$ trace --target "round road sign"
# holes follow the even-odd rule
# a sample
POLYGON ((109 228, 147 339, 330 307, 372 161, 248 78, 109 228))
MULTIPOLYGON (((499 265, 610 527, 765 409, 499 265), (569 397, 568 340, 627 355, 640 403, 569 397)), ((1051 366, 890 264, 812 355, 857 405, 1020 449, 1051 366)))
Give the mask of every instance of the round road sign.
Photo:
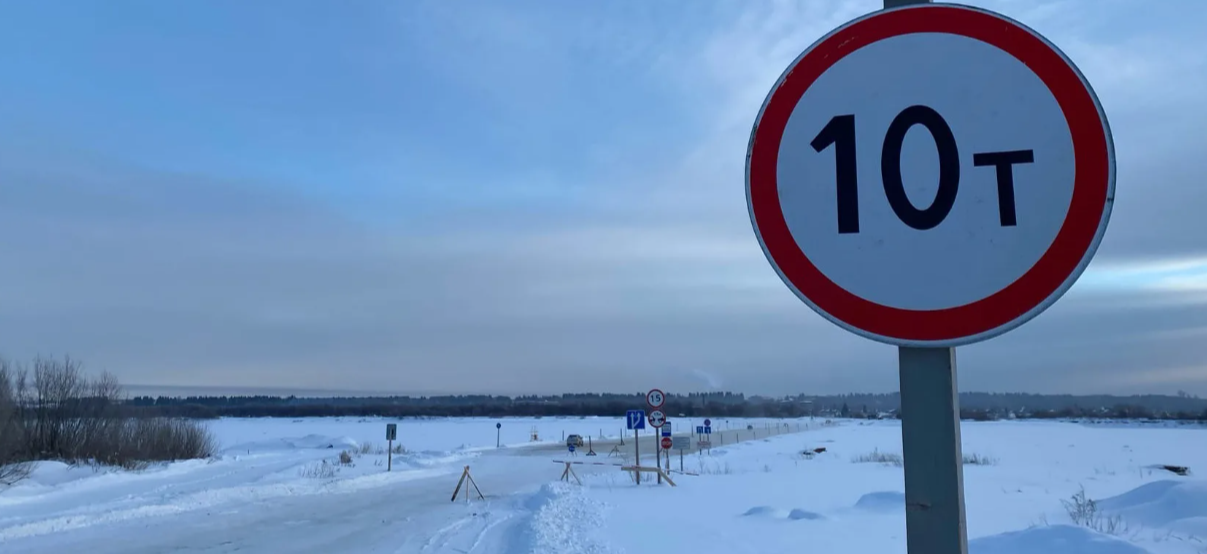
POLYGON ((752 226, 771 265, 800 299, 833 323, 865 337, 895 345, 952 346, 988 339, 1020 325, 1049 307, 1074 283, 1092 258, 1107 227, 1114 196, 1114 150, 1107 119, 1089 83, 1062 52, 1034 31, 1002 15, 977 8, 932 3, 878 11, 845 24, 814 43, 789 66, 765 100, 752 133, 747 158, 746 188, 752 226))
POLYGON ((711 420, 709 419, 705 419, 703 423, 705 425, 703 426, 710 427, 711 425, 711 420))
POLYGON ((652 389, 647 394, 647 403, 651 408, 656 409, 662 407, 665 401, 665 397, 662 391, 658 389, 652 389))
POLYGON ((648 416, 648 420, 651 426, 656 428, 660 428, 666 423, 666 419, 664 413, 659 410, 652 410, 648 416))
POLYGON ((662 449, 668 450, 672 448, 673 441, 671 437, 663 437, 661 440, 661 445, 662 449))

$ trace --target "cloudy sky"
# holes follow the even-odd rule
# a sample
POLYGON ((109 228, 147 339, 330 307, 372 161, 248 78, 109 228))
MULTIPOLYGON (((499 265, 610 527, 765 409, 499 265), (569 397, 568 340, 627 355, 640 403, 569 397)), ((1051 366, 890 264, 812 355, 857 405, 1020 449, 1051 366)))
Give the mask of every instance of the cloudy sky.
MULTIPOLYGON (((879 7, 879 0, 610 2, 498 1, 319 2, 306 0, 177 2, 111 0, 104 2, 11 2, 0 8, 0 334, 0 352, 10 359, 68 353, 131 384, 292 387, 415 392, 530 392, 730 389, 754 393, 895 391, 896 349, 840 331, 799 302, 768 265, 750 228, 744 193, 744 157, 751 124, 768 89, 792 59, 830 28, 879 7)), ((1207 3, 1196 0, 988 0, 972 2, 1025 21, 1064 49, 1093 83, 1112 122, 1118 160, 1117 204, 1099 255, 1076 287, 1050 310, 1002 338, 959 349, 961 389, 970 390, 1092 393, 1207 392, 1207 104, 1207 3)))

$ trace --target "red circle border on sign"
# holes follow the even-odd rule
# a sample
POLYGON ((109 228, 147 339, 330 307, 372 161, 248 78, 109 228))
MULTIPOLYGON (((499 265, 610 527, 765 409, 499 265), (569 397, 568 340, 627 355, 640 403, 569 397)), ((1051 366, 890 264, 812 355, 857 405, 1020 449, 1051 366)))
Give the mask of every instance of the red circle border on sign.
POLYGON ((649 391, 646 396, 647 404, 651 409, 656 410, 660 409, 665 403, 665 394, 662 390, 654 388, 649 391), (663 403, 658 405, 654 405, 649 402, 649 397, 655 392, 659 393, 659 395, 663 397, 663 403))
POLYGON ((942 5, 924 5, 872 14, 832 33, 803 54, 784 76, 765 102, 752 136, 748 165, 748 195, 751 217, 769 260, 800 296, 829 318, 884 342, 950 342, 1009 329, 1009 325, 1063 293, 1067 280, 1081 270, 1096 247, 1111 198, 1112 152, 1105 120, 1088 84, 1062 54, 1030 30, 1006 18, 977 9, 942 5), (857 296, 831 281, 812 263, 795 242, 784 218, 778 192, 778 157, 784 129, 799 100, 822 73, 850 53, 880 40, 912 33, 948 33, 979 40, 1003 50, 1029 67, 1052 92, 1066 119, 1073 142, 1076 172, 1072 197, 1067 217, 1049 248, 1025 274, 1001 290, 973 303, 939 310, 910 310, 886 306, 857 296))

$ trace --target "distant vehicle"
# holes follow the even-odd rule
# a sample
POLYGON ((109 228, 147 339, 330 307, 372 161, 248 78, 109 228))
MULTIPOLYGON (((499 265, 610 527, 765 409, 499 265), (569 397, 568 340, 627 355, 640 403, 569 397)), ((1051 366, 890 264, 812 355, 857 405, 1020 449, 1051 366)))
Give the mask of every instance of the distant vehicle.
POLYGON ((584 440, 582 436, 577 434, 572 434, 567 436, 566 441, 567 446, 580 447, 584 446, 584 440))

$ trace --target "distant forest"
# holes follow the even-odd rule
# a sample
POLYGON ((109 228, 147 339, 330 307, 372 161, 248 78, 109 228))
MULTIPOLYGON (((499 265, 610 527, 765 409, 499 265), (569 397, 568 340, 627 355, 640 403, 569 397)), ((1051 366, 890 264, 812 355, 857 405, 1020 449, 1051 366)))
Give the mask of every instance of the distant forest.
MULTIPOLYGON (((265 396, 130 397, 125 406, 142 414, 199 418, 234 417, 308 417, 331 416, 442 417, 623 416, 626 410, 645 407, 644 394, 601 394, 585 393, 542 396, 500 396, 482 395, 301 398, 265 396)), ((1181 392, 1177 396, 1157 395, 1116 396, 1098 395, 1086 396, 1007 393, 960 393, 961 414, 964 419, 983 420, 1018 418, 1101 418, 1207 420, 1207 400, 1181 392)), ((798 395, 774 398, 726 392, 668 394, 664 411, 671 417, 834 417, 897 418, 900 394, 853 394, 822 396, 798 395)))

